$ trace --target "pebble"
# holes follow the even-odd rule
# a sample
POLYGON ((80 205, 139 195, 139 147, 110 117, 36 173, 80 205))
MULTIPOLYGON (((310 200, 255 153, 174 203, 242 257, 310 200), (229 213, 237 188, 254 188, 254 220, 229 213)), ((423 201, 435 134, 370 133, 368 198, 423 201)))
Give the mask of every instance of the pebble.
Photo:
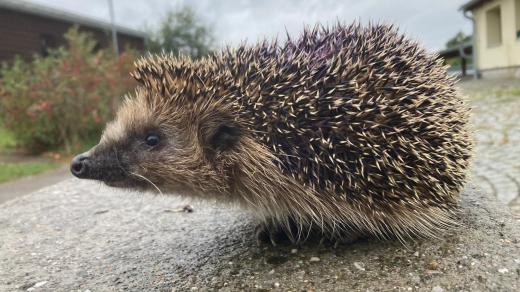
POLYGON ((502 268, 498 269, 498 272, 502 274, 509 272, 507 268, 502 268))
POLYGON ((417 250, 413 255, 417 257, 419 256, 419 252, 417 250))
POLYGON ((273 284, 274 288, 279 288, 280 287, 280 283, 278 282, 276 282, 273 284))
POLYGON ((291 252, 293 254, 295 254, 299 251, 296 249, 292 249, 291 252))
POLYGON ((365 271, 366 269, 364 267, 363 263, 359 262, 354 262, 354 264, 353 264, 357 269, 361 271, 365 271))
POLYGON ((444 289, 441 287, 437 285, 438 286, 434 286, 431 291, 434 292, 444 292, 444 289))
POLYGON ((320 258, 318 257, 311 257, 310 260, 310 262, 319 262, 320 260, 320 258))
POLYGON ((49 281, 42 281, 38 282, 31 287, 26 290, 27 291, 33 291, 37 288, 41 287, 47 283, 49 281))
POLYGON ((429 263, 428 262, 427 269, 432 270, 437 270, 439 267, 439 265, 437 261, 433 260, 429 263))
POLYGON ((33 286, 33 287, 37 288, 42 286, 44 285, 49 281, 42 281, 37 283, 33 286))

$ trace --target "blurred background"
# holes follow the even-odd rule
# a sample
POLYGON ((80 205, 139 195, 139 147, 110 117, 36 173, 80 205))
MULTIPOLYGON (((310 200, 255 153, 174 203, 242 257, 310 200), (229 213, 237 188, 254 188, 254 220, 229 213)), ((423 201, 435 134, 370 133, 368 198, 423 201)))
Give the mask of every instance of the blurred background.
POLYGON ((472 107, 477 146, 471 177, 473 182, 511 207, 516 214, 520 214, 520 52, 520 0, 445 0, 433 1, 399 0, 390 1, 376 0, 356 1, 352 0, 264 1, 243 0, 239 1, 175 1, 161 0, 139 1, 105 0, 0 0, 0 143, 0 203, 36 190, 69 177, 67 165, 72 155, 95 145, 104 125, 111 117, 121 98, 135 86, 129 75, 135 59, 148 52, 170 51, 198 58, 224 46, 266 39, 284 39, 287 33, 297 35, 305 25, 360 22, 379 22, 396 24, 404 34, 419 41, 427 50, 442 57, 450 67, 449 72, 460 77, 459 87, 472 107))

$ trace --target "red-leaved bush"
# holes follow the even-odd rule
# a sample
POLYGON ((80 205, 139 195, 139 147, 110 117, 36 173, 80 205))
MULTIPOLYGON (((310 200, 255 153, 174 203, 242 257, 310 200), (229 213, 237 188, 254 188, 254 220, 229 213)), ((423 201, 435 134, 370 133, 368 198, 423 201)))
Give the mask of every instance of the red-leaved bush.
POLYGON ((36 57, 30 62, 18 58, 8 66, 4 66, 0 72, 0 118, 4 127, 8 128, 14 135, 19 145, 33 152, 39 152, 52 149, 63 149, 70 152, 79 149, 82 143, 93 141, 98 136, 120 100, 135 85, 129 75, 137 54, 132 51, 126 51, 118 56, 108 49, 94 52, 95 40, 87 34, 79 32, 76 27, 66 33, 67 47, 55 50, 45 57, 36 57))

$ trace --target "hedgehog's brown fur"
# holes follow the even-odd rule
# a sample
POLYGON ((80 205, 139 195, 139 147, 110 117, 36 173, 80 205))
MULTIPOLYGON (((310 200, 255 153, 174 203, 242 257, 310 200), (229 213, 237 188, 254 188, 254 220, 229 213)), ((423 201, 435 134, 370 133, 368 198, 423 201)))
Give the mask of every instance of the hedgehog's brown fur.
POLYGON ((455 225, 457 198, 465 181, 472 145, 468 129, 468 110, 441 60, 400 35, 394 28, 382 25, 350 26, 337 25, 331 28, 318 27, 304 32, 299 38, 280 45, 268 42, 221 51, 199 60, 165 55, 147 57, 137 62, 137 68, 133 75, 140 84, 134 98, 127 99, 114 122, 108 126, 100 145, 115 145, 130 132, 141 132, 146 128, 155 127, 164 133, 170 144, 138 163, 132 170, 163 190, 240 204, 260 215, 266 222, 279 224, 292 232, 293 240, 301 239, 308 228, 313 226, 330 237, 341 237, 350 232, 368 234, 383 238, 395 236, 401 239, 414 235, 432 237, 455 225), (295 223, 296 232, 288 226, 295 223))

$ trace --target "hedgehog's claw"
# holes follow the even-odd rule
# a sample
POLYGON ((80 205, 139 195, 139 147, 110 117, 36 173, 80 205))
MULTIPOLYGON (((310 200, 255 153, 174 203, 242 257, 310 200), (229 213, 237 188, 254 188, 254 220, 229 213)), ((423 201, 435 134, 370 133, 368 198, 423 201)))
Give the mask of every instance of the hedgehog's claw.
POLYGON ((334 249, 341 245, 347 245, 351 244, 364 237, 360 232, 355 231, 351 231, 349 232, 342 232, 339 234, 328 235, 326 234, 322 234, 320 235, 318 244, 319 246, 328 245, 326 246, 332 245, 334 249))
POLYGON ((333 239, 334 244, 333 247, 336 248, 340 245, 346 245, 351 244, 362 238, 363 238, 362 234, 358 232, 349 232, 351 233, 346 233, 341 235, 343 236, 336 238, 333 239))
POLYGON ((274 246, 276 246, 276 242, 274 238, 274 233, 272 232, 272 228, 265 223, 261 223, 256 226, 255 230, 256 240, 257 238, 257 243, 259 246, 270 243, 274 246))
POLYGON ((258 245, 260 246, 265 243, 266 243, 269 238, 269 236, 266 224, 262 223, 259 223, 255 228, 255 235, 257 242, 258 245))
POLYGON ((279 243, 283 241, 289 239, 283 230, 283 229, 273 225, 264 222, 257 225, 255 229, 255 233, 258 245, 260 246, 264 244, 271 244, 274 248, 279 243))

